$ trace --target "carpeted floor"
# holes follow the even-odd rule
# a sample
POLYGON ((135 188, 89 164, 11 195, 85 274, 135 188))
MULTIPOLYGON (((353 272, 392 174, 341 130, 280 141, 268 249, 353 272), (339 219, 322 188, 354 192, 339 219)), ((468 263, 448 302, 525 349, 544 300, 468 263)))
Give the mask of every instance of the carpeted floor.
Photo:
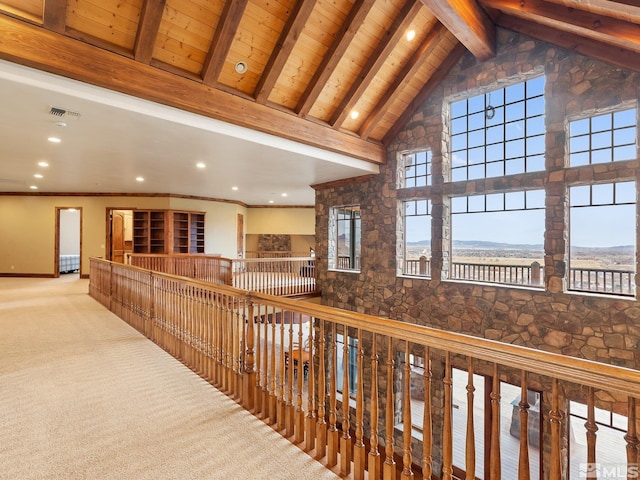
POLYGON ((325 479, 340 478, 316 461, 109 312, 88 296, 88 281, 79 279, 77 274, 54 279, 0 278, 0 480, 61 480, 268 479, 325 479))

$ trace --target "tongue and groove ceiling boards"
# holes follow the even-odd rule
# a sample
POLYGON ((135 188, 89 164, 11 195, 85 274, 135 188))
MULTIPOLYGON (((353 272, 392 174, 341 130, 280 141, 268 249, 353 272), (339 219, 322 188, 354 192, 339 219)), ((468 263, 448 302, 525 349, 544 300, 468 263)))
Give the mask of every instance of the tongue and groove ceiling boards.
POLYGON ((501 26, 632 69, 640 68, 640 2, 633 0, 455 0, 203 0, 0 0, 0 58, 225 122, 376 164, 384 163, 386 145, 410 117, 418 103, 467 49, 481 61, 495 55, 496 26, 501 26))

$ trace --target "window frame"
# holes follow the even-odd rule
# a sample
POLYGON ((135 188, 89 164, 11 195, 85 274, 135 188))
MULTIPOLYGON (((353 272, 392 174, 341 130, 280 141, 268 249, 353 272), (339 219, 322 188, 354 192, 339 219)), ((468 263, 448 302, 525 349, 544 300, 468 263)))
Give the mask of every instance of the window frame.
POLYGON ((328 266, 329 270, 342 271, 359 272, 361 267, 361 241, 362 225, 361 206, 356 204, 335 206, 331 208, 329 221, 330 225, 330 241, 328 259, 329 264, 328 266), (341 222, 347 222, 348 228, 348 257, 340 254, 339 250, 341 245, 339 237, 341 232, 341 222), (347 258, 349 263, 348 266, 341 265, 341 258, 347 258), (350 212, 349 218, 340 218, 340 215, 347 211, 350 212))

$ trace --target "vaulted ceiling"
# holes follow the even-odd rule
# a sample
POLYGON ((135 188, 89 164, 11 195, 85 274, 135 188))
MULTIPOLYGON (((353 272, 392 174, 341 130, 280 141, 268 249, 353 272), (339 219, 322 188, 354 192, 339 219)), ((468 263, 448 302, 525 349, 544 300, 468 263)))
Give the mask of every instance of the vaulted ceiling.
POLYGON ((640 69, 640 1, 630 0, 379 0, 0 0, 0 58, 269 134, 378 164, 385 162, 385 145, 395 136, 428 93, 467 49, 481 61, 495 56, 496 26, 501 26, 632 69, 640 69))

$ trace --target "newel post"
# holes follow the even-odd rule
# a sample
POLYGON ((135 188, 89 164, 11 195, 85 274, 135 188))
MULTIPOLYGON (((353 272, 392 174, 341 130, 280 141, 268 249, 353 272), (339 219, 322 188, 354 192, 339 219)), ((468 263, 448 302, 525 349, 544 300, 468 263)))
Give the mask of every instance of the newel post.
POLYGON ((250 294, 247 297, 247 316, 245 320, 247 323, 245 342, 244 361, 243 384, 243 405, 245 409, 250 410, 254 408, 256 378, 254 349, 255 333, 254 324, 255 320, 254 315, 254 306, 250 294))
POLYGON ((419 273, 422 277, 427 275, 427 257, 423 255, 419 259, 419 273))
POLYGON ((541 285, 541 266, 539 262, 535 261, 531 264, 531 285, 541 285))

